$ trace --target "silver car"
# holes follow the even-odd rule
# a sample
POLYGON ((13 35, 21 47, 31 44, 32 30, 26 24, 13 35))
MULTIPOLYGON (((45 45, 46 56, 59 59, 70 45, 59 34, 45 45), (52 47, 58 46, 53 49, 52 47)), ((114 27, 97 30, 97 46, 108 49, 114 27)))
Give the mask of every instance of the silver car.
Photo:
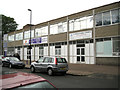
POLYGON ((35 62, 32 62, 31 65, 30 69, 31 67, 31 72, 35 72, 38 71, 43 72, 47 72, 49 76, 50 74, 50 76, 53 75, 55 73, 59 72, 65 74, 66 74, 66 73, 68 70, 68 65, 66 59, 61 57, 41 57, 40 59, 35 62))

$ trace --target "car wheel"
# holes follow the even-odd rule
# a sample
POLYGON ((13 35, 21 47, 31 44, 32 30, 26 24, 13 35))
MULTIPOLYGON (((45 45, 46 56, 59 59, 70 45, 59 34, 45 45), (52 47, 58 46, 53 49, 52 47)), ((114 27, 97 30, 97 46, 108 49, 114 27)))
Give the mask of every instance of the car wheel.
POLYGON ((12 64, 9 64, 9 68, 12 68, 12 64))
POLYGON ((4 67, 4 63, 2 63, 2 67, 4 67))
POLYGON ((35 71, 35 69, 33 65, 31 68, 31 72, 34 73, 35 71))
POLYGON ((53 75, 53 70, 52 69, 48 69, 48 75, 51 76, 53 75))

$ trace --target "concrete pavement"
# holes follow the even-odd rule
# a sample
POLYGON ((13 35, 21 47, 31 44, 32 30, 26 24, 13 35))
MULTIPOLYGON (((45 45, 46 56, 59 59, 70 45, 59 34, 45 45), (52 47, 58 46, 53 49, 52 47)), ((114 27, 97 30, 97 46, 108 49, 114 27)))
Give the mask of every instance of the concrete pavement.
MULTIPOLYGON (((102 74, 116 75, 118 75, 118 69, 120 66, 113 66, 101 65, 97 65, 83 64, 69 64, 69 72, 68 70, 67 74, 78 75, 85 76, 83 75, 97 74, 95 73, 102 74)), ((30 66, 28 65, 25 66, 28 68, 30 68, 30 66)))

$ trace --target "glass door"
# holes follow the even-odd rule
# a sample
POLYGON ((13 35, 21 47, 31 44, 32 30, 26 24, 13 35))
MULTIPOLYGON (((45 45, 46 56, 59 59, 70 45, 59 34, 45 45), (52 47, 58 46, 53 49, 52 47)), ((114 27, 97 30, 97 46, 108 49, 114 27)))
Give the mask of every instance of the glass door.
POLYGON ((80 63, 85 63, 85 47, 77 47, 77 62, 80 63))

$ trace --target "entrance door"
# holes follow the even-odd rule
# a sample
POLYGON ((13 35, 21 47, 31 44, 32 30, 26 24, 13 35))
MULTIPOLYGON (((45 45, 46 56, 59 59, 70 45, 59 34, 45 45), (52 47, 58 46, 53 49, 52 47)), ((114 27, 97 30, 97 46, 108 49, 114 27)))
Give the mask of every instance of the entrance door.
POLYGON ((85 47, 77 47, 77 62, 80 63, 85 63, 85 47))

